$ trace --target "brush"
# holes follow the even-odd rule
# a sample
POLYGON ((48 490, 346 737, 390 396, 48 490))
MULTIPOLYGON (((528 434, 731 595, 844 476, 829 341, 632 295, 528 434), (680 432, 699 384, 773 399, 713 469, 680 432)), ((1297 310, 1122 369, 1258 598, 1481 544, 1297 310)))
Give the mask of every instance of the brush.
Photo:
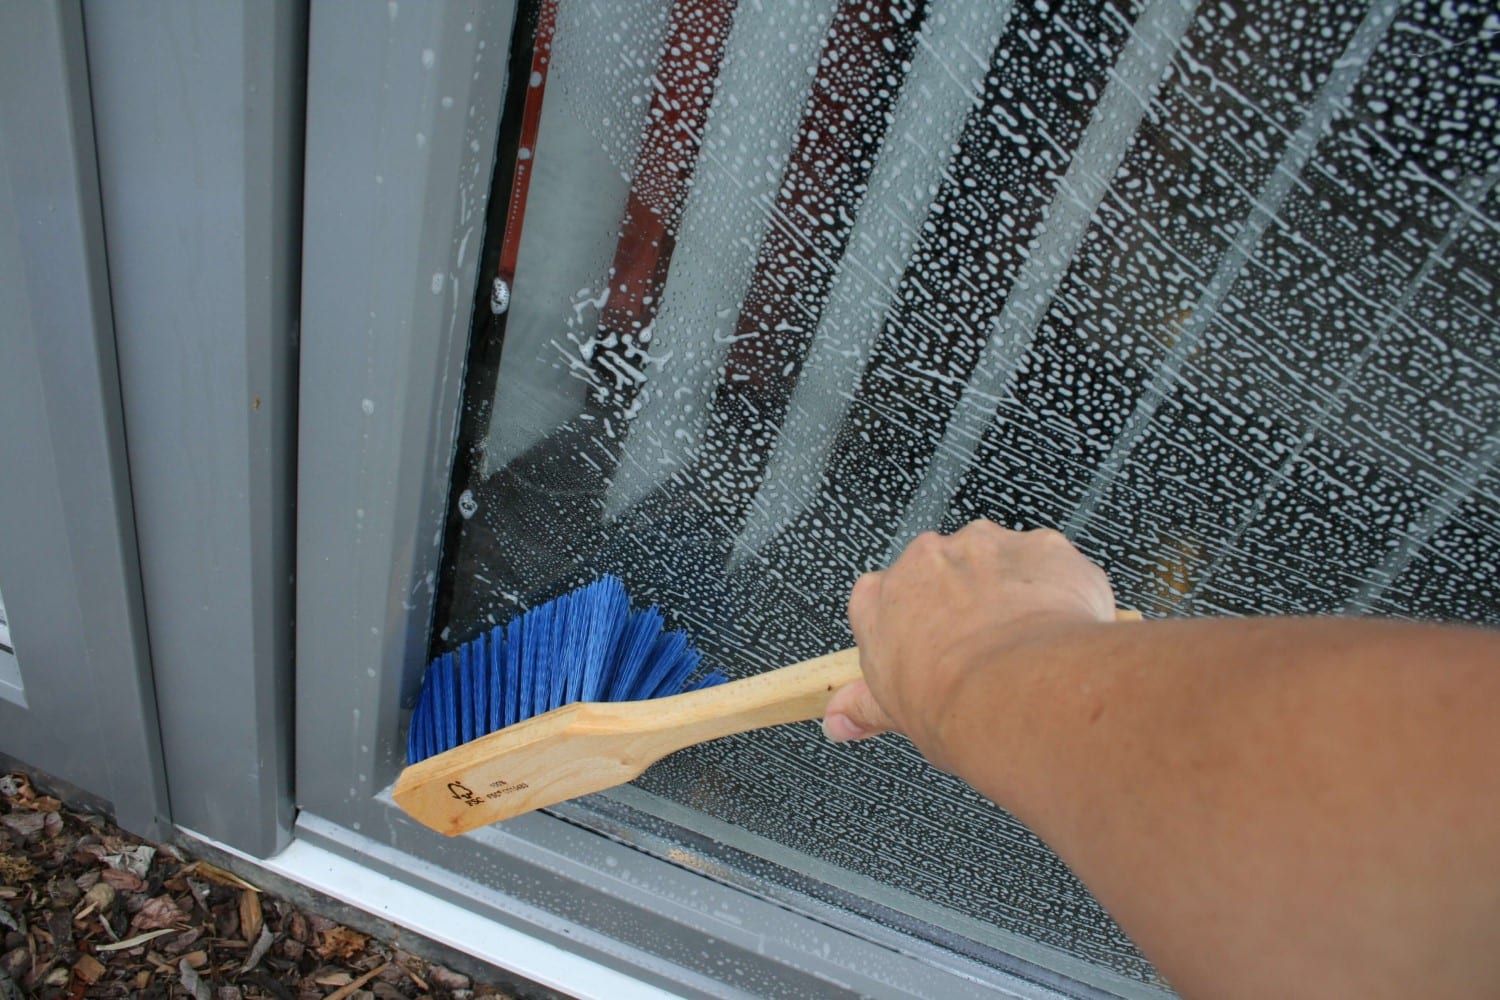
MULTIPOLYGON (((721 673, 700 671, 700 657, 683 632, 666 631, 659 609, 632 610, 621 581, 609 576, 543 604, 437 658, 428 666, 409 730, 408 763, 394 786, 394 799, 411 817, 449 836, 630 781, 659 759, 685 747, 754 729, 821 718, 833 692, 861 677, 857 648, 846 649, 729 683, 721 673)), ((1139 619, 1137 612, 1118 611, 1118 620, 1139 619)))

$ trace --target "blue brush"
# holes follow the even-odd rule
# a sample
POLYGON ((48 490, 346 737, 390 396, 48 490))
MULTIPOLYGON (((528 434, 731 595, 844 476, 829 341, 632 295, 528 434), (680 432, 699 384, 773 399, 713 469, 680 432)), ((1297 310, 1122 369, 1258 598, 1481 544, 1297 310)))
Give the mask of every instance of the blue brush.
POLYGON ((574 702, 611 702, 647 700, 718 685, 728 680, 716 670, 693 680, 702 658, 683 631, 664 631, 664 617, 658 608, 632 609, 623 583, 614 576, 605 577, 529 610, 504 626, 497 626, 454 651, 438 655, 427 668, 408 734, 407 761, 413 764, 506 727, 574 702))
POLYGON ((398 805, 427 826, 450 835, 632 780, 658 759, 687 746, 756 728, 819 718, 833 690, 860 677, 857 650, 850 649, 730 683, 718 672, 699 673, 700 656, 682 632, 665 632, 658 609, 632 610, 621 581, 607 577, 527 612, 435 660, 428 666, 409 732, 407 765, 392 791, 398 805))

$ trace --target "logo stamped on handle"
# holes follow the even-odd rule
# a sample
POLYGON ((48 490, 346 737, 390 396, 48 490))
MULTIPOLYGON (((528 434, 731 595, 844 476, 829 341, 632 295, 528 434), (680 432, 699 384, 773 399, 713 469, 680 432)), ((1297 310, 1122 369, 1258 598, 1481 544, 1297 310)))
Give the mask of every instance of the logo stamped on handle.
POLYGON ((453 798, 470 806, 482 805, 483 799, 472 790, 459 781, 453 781, 446 786, 453 798))
POLYGON ((498 799, 508 794, 525 790, 530 787, 529 783, 523 782, 512 784, 500 779, 489 783, 493 790, 482 794, 477 793, 459 781, 448 782, 447 788, 453 798, 471 807, 482 805, 485 801, 498 799))

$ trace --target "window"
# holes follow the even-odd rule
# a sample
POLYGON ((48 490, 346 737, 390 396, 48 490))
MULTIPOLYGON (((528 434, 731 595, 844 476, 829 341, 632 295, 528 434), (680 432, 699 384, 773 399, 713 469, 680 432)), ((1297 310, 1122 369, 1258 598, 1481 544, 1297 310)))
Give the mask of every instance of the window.
POLYGON ((22 695, 21 677, 15 655, 2 595, 0 595, 0 697, 7 697, 11 700, 19 700, 22 695))
MULTIPOLYGON (((532 174, 508 314, 477 323, 471 339, 430 648, 441 649, 606 571, 623 576, 636 600, 658 603, 721 670, 743 676, 848 644, 843 600, 859 571, 886 563, 915 533, 984 516, 1015 526, 1057 525, 1111 572, 1121 603, 1151 614, 1372 613, 1500 623, 1496 458, 1500 443, 1495 297, 1500 134, 1493 15, 1481 3, 993 2, 609 3, 561 2, 545 85, 511 90, 517 114, 540 91, 540 129, 524 160, 532 174)), ((896 739, 829 747, 812 726, 792 726, 701 745, 664 761, 632 786, 555 809, 568 823, 686 863, 720 882, 804 895, 988 964, 1012 955, 1110 992, 1152 994, 1165 984, 1059 861, 1024 828, 896 739)), ((515 142, 501 147, 485 264, 498 257, 515 142)), ((413 695, 421 663, 406 656, 401 695, 413 695)))

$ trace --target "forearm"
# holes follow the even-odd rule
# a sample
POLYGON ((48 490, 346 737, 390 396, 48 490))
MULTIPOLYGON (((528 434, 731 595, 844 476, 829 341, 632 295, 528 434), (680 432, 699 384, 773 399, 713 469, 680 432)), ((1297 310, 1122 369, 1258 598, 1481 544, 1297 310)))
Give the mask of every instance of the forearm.
POLYGON ((1310 992, 1474 992, 1482 976, 1499 977, 1500 861, 1500 639, 1492 632, 1333 619, 1253 619, 1016 629, 1000 648, 970 651, 1004 663, 1005 670, 970 669, 925 750, 1018 816, 1052 844, 1180 989, 1212 995, 1285 995, 1293 987, 1310 992))

